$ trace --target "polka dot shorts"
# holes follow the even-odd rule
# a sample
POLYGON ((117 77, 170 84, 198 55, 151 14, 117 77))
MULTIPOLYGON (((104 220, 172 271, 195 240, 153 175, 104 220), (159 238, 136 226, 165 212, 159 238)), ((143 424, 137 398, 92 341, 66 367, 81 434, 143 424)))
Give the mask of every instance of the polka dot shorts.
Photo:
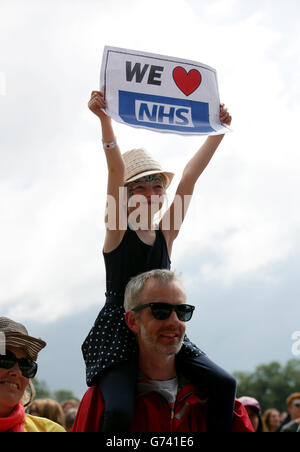
POLYGON ((96 379, 102 371, 113 365, 124 362, 129 359, 133 352, 137 352, 137 344, 135 335, 129 330, 125 322, 124 315, 124 308, 111 305, 106 305, 100 313, 94 325, 84 343, 82 347, 83 354, 86 365, 86 377, 88 386, 94 385, 96 379))

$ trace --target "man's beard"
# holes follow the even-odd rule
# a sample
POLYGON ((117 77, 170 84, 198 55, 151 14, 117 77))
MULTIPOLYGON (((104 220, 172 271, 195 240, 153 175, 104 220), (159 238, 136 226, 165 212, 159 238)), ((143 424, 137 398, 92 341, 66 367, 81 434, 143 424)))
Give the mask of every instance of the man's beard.
MULTIPOLYGON (((180 350, 182 346, 184 338, 184 334, 183 334, 177 330, 174 330, 174 333, 179 334, 175 343, 168 344, 164 344, 161 336, 160 335, 164 330, 157 333, 154 338, 145 328, 142 324, 141 329, 141 339, 145 346, 152 351, 156 353, 161 355, 168 356, 176 355, 180 350)), ((169 332, 170 334, 173 330, 169 328, 165 330, 169 332)))

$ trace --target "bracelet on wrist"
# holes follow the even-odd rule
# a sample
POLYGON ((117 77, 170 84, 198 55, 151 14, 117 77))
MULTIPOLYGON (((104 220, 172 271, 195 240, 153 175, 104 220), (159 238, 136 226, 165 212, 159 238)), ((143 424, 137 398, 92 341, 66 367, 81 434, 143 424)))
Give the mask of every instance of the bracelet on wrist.
POLYGON ((117 145, 117 144, 116 140, 111 142, 105 142, 102 140, 104 150, 110 150, 116 147, 117 145))

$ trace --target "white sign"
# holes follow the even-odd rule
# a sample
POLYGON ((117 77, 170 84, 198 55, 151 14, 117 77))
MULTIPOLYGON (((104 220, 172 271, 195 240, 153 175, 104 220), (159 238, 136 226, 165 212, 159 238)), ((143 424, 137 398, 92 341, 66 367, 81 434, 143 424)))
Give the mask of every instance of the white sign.
POLYGON ((107 105, 106 113, 117 121, 136 127, 140 127, 162 132, 167 132, 183 134, 206 135, 222 134, 230 130, 226 125, 219 123, 220 103, 216 70, 201 63, 148 53, 106 46, 104 49, 100 81, 100 88, 104 93, 107 105))

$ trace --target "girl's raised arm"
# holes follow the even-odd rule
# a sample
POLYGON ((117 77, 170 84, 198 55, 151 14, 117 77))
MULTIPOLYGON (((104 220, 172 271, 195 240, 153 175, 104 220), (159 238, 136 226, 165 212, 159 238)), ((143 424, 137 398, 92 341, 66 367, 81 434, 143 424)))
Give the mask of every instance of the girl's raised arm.
POLYGON ((123 159, 114 134, 111 118, 102 111, 107 106, 103 94, 99 91, 93 91, 91 94, 91 98, 88 104, 90 110, 100 119, 102 131, 102 139, 104 151, 106 156, 108 171, 107 194, 106 231, 106 235, 104 247, 104 251, 108 252, 114 249, 120 242, 125 230, 120 230, 120 225, 121 221, 119 215, 122 210, 119 206, 123 204, 123 199, 120 199, 120 188, 124 187, 124 181, 125 167, 123 159))
MULTIPOLYGON (((175 197, 173 202, 161 221, 161 228, 165 235, 169 250, 172 248, 172 243, 177 236, 186 214, 196 182, 210 161, 222 140, 225 135, 218 135, 216 136, 209 136, 201 147, 187 164, 184 169, 181 180, 178 186, 175 197), (167 228, 163 226, 167 224, 167 228)), ((220 109, 220 121, 229 126, 231 123, 232 119, 229 113, 222 103, 220 109)))

